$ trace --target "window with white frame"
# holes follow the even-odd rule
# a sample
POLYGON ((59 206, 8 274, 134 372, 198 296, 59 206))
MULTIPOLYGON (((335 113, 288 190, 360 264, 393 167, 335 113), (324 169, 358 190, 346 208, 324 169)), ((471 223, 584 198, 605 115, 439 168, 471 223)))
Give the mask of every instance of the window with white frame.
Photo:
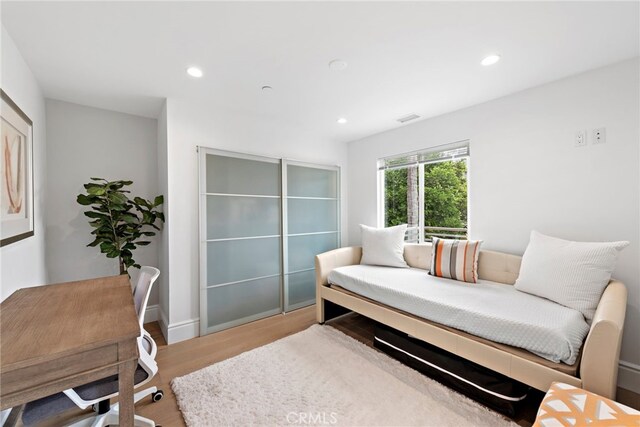
POLYGON ((469 149, 468 141, 461 142, 386 158, 378 160, 379 186, 379 222, 386 227, 402 224, 408 224, 406 242, 421 243, 430 240, 434 237, 461 239, 467 239, 468 183, 469 149))

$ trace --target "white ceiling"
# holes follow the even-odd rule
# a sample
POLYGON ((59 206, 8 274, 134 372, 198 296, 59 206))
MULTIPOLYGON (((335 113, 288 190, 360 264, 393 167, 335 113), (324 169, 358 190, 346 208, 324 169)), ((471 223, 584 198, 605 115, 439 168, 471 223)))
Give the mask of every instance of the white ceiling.
POLYGON ((413 112, 427 118, 635 56, 640 54, 640 3, 636 2, 334 2, 214 2, 1 2, 2 20, 48 97, 155 118, 165 98, 180 98, 210 105, 213 115, 216 109, 289 121, 332 141, 349 141, 399 126, 395 119, 413 112), (493 51, 502 54, 502 61, 491 67, 482 67, 479 60, 493 51), (206 74, 198 81, 185 75, 186 66, 199 65, 206 74), (328 61, 338 58, 348 62, 348 69, 338 72, 328 70, 328 61), (262 85, 273 85, 274 91, 266 96, 261 90, 262 85), (337 117, 348 117, 347 125, 336 124, 337 117))

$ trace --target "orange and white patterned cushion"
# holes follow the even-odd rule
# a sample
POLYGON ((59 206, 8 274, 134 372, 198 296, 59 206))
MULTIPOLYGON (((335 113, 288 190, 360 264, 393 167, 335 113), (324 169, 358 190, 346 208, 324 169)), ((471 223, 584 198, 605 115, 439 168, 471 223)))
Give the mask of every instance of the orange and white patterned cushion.
POLYGON ((548 427, 591 426, 598 427, 615 426, 619 427, 630 426, 640 426, 640 412, 614 401, 565 383, 555 382, 551 386, 540 406, 535 422, 533 427, 548 427))

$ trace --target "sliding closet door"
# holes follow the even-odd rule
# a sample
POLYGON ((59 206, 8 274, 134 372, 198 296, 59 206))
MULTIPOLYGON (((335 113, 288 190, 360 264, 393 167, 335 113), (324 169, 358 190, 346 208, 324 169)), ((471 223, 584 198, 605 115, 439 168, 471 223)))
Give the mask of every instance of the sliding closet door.
POLYGON ((322 166, 283 160, 283 205, 284 219, 283 223, 284 267, 284 310, 288 311, 315 303, 315 255, 340 247, 339 171, 337 167, 322 166))
POLYGON ((200 148, 200 170, 201 308, 201 333, 206 334, 282 312, 281 300, 282 254, 281 216, 281 169, 279 160, 246 155, 235 154, 200 148))

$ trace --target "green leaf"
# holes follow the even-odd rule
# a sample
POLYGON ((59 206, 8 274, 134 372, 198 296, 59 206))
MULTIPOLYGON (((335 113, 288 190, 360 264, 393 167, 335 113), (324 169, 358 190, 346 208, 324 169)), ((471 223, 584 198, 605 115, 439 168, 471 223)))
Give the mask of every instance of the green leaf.
POLYGON ((90 247, 94 247, 101 243, 103 240, 101 238, 97 238, 86 246, 90 247))
POLYGON ((163 195, 158 195, 160 196, 155 197, 153 205, 156 206, 162 205, 164 203, 164 199, 163 195))
POLYGON ((91 177, 90 179, 94 181, 98 181, 109 182, 106 179, 102 178, 91 177))
POLYGON ((77 201, 79 204, 87 206, 92 204, 93 202, 94 204, 94 198, 88 196, 83 194, 81 194, 77 196, 77 201))
POLYGON ((138 217, 132 214, 126 213, 122 215, 121 219, 127 223, 128 224, 134 224, 138 222, 138 217))
POLYGON ((127 203, 128 201, 127 197, 123 194, 116 192, 112 193, 110 193, 108 197, 110 202, 115 204, 116 205, 123 205, 127 203))
POLYGON ((84 215, 90 218, 96 218, 94 219, 101 218, 108 218, 108 216, 107 215, 103 213, 99 213, 94 211, 86 211, 88 212, 84 212, 84 215))
POLYGON ((112 242, 108 241, 103 241, 100 245, 101 250, 108 252, 117 251, 117 249, 115 245, 112 242))
POLYGON ((136 245, 141 246, 146 246, 150 244, 152 242, 148 241, 140 241, 136 242, 136 245))
POLYGON ((87 189, 87 193, 90 195, 97 196, 101 196, 105 194, 106 193, 106 189, 104 187, 100 186, 94 186, 96 187, 91 187, 87 189))
POLYGON ((143 211, 142 214, 143 214, 142 221, 142 222, 146 224, 150 224, 154 222, 154 215, 147 211, 143 211))
POLYGON ((110 205, 111 210, 120 212, 122 211, 126 211, 130 209, 130 206, 127 204, 112 204, 114 205, 110 205))
POLYGON ((140 197, 135 197, 134 200, 135 203, 140 206, 143 207, 147 208, 147 210, 153 207, 153 205, 148 201, 140 197))
POLYGON ((90 188, 100 187, 104 186, 101 184, 91 183, 87 183, 89 184, 84 184, 83 187, 88 190, 90 188))

